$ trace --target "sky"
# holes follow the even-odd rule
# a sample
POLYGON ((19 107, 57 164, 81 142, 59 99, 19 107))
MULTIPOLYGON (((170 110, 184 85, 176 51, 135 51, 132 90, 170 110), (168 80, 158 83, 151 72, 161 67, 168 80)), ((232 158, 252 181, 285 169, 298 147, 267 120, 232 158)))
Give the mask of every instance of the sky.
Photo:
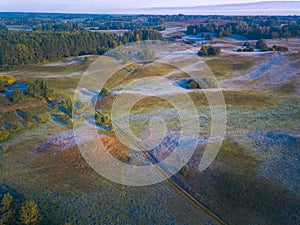
MULTIPOLYGON (((156 7, 172 7, 195 6, 214 5, 223 4, 238 3, 259 2, 264 0, 198 0, 185 0, 187 1, 179 0, 51 0, 47 1, 43 0, 0 0, 0 11, 5 12, 59 12, 82 13, 112 13, 116 12, 118 13, 124 10, 129 10, 141 8, 156 7)), ((273 0, 276 1, 289 1, 287 0, 273 0)))

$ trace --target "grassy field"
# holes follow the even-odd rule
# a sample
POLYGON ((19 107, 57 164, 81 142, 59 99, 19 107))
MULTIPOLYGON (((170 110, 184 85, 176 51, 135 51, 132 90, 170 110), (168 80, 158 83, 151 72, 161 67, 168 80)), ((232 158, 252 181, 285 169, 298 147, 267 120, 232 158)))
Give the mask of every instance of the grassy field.
POLYGON ((213 73, 218 79, 231 78, 236 75, 241 73, 249 69, 256 64, 259 60, 260 59, 254 58, 244 57, 232 56, 228 56, 230 57, 225 57, 208 60, 205 62, 209 67, 213 73))
MULTIPOLYGON (((53 119, 56 114, 66 115, 65 109, 59 108, 56 113, 52 105, 43 100, 39 100, 26 96, 22 102, 14 103, 0 94, 0 106, 1 118, 8 123, 16 126, 8 140, 0 145, 9 147, 7 152, 0 152, 0 198, 6 191, 11 193, 18 199, 36 199, 44 219, 44 224, 63 224, 67 222, 74 224, 215 224, 212 220, 166 182, 146 187, 129 187, 113 183, 99 175, 87 164, 75 144, 70 127, 53 119), (26 110, 34 116, 44 116, 43 124, 33 120, 28 128, 22 115, 26 110)), ((188 164, 188 174, 180 173, 172 177, 179 185, 230 224, 297 224, 299 195, 298 175, 300 119, 300 100, 297 94, 299 89, 296 76, 270 86, 268 89, 258 87, 266 77, 262 76, 240 88, 233 88, 229 85, 223 91, 227 112, 227 132, 221 149, 216 159, 210 167, 202 173, 198 171, 199 162, 205 149, 205 145, 201 144, 188 164)), ((93 62, 91 57, 83 62, 69 65, 64 61, 51 64, 27 66, 15 71, 8 71, 17 77, 17 81, 28 83, 38 78, 44 79, 52 85, 55 93, 53 97, 54 104, 67 97, 72 97, 80 79, 80 75, 93 62)), ((186 74, 180 73, 169 74, 177 69, 164 64, 132 64, 115 73, 105 85, 113 93, 98 100, 95 108, 105 115, 110 114, 112 105, 122 89, 137 79, 145 77, 169 75, 171 86, 176 81, 186 78, 186 74)), ((130 125, 133 133, 140 137, 147 137, 151 134, 148 129, 149 122, 152 117, 161 117, 165 120, 171 135, 180 129, 180 120, 173 105, 161 98, 146 95, 143 100, 137 102, 131 110, 132 116, 130 125)), ((230 82, 256 69, 258 65, 265 62, 271 55, 252 56, 254 57, 234 55, 209 58, 206 62, 221 83, 225 80, 230 82)), ((200 126, 199 139, 207 140, 210 133, 211 114, 204 92, 200 89, 187 91, 198 111, 200 126)), ((131 151, 117 140, 113 131, 103 131, 99 129, 99 135, 110 153, 116 158, 130 157, 131 151)), ((298 53, 289 53, 281 57, 289 64, 291 70, 299 68, 298 53)), ((271 70, 262 70, 264 75, 270 76, 276 69, 271 70)), ((174 97, 181 94, 186 94, 182 88, 182 92, 167 93, 174 97)), ((149 153, 158 155, 160 149, 149 153)), ((130 91, 135 91, 131 85, 130 91)), ((139 92, 135 95, 143 95, 139 92)))

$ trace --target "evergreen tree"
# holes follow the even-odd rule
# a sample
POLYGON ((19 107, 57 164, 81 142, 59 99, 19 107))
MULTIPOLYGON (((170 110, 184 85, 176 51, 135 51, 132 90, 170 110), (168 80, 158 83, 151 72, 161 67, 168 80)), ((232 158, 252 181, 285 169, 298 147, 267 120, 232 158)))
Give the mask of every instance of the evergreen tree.
POLYGON ((24 96, 23 92, 19 89, 18 88, 14 90, 13 91, 10 97, 10 98, 13 103, 16 103, 20 101, 24 96))
POLYGON ((42 218, 38 209, 38 208, 37 204, 33 201, 27 201, 22 205, 20 213, 20 218, 23 224, 26 225, 37 225, 41 223, 42 218))
POLYGON ((264 39, 259 39, 261 40, 257 41, 256 46, 256 48, 262 50, 263 51, 267 51, 268 49, 268 47, 264 39))
POLYGON ((11 206, 13 199, 12 195, 8 193, 7 194, 6 193, 2 199, 1 204, 2 205, 1 210, 0 224, 7 225, 11 225, 16 224, 16 217, 14 209, 13 210, 11 206))

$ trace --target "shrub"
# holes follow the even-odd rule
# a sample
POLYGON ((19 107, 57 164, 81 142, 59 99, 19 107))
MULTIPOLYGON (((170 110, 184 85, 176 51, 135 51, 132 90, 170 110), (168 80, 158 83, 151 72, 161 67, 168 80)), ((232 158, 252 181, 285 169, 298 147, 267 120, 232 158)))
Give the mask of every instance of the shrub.
POLYGON ((59 111, 59 106, 58 105, 54 105, 53 111, 56 113, 59 111))
POLYGON ((53 89, 51 85, 47 82, 43 80, 35 80, 35 81, 29 84, 26 89, 26 93, 35 98, 41 99, 44 98, 50 98, 53 93, 53 89))
POLYGON ((192 79, 193 80, 188 81, 188 83, 187 88, 190 89, 199 89, 200 87, 200 86, 196 81, 192 79))
POLYGON ((73 102, 71 98, 66 98, 68 99, 63 100, 61 104, 66 110, 67 113, 70 117, 72 114, 73 106, 73 102))
POLYGON ((46 120, 44 116, 41 115, 37 117, 38 119, 38 123, 40 123, 41 124, 46 122, 46 120))
POLYGON ((10 98, 11 100, 11 102, 16 103, 20 101, 24 96, 23 92, 19 89, 18 88, 14 90, 13 91, 10 98))
POLYGON ((71 129, 73 126, 73 124, 72 119, 68 119, 67 126, 67 128, 71 129))
POLYGON ((27 121, 32 121, 32 117, 33 117, 32 113, 28 111, 24 111, 24 120, 27 121))
POLYGON ((3 141, 7 140, 10 134, 9 133, 9 132, 2 128, 1 130, 0 128, 0 142, 3 141))
POLYGON ((256 48, 261 50, 266 51, 268 50, 268 47, 264 39, 259 39, 261 40, 258 40, 256 44, 256 48))
POLYGON ((282 46, 278 46, 274 45, 273 48, 275 51, 288 52, 289 51, 288 47, 282 46))
POLYGON ((27 201, 22 205, 20 213, 20 218, 23 224, 28 225, 35 225, 40 224, 40 223, 42 219, 38 209, 37 204, 33 201, 27 201))
POLYGON ((15 212, 11 207, 11 204, 13 200, 13 198, 10 193, 6 194, 5 194, 1 202, 2 208, 1 206, 1 211, 0 224, 14 224, 16 223, 16 219, 15 212))
POLYGON ((15 79, 13 76, 11 76, 0 74, 0 83, 4 86, 9 86, 15 83, 16 80, 15 79))
POLYGON ((208 40, 212 41, 213 39, 213 37, 210 33, 206 38, 206 40, 208 40))
POLYGON ((219 47, 208 46, 202 45, 201 49, 198 52, 198 56, 216 56, 220 55, 221 51, 221 48, 219 47))
POLYGON ((101 91, 101 95, 104 97, 109 95, 109 93, 107 89, 106 88, 102 88, 101 91))
POLYGON ((7 146, 3 146, 5 147, 2 147, 2 153, 6 153, 8 151, 8 147, 7 146))
POLYGON ((62 122, 65 122, 69 120, 69 116, 65 114, 59 114, 58 117, 62 122))
POLYGON ((180 170, 180 174, 185 177, 186 176, 190 173, 190 170, 188 166, 186 165, 180 170))

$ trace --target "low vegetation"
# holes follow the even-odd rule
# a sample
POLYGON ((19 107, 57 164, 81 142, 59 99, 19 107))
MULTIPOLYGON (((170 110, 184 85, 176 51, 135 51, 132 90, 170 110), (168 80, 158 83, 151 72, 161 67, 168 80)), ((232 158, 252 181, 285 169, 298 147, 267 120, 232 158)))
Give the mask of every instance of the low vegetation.
POLYGON ((38 99, 46 98, 46 99, 50 98, 53 93, 53 89, 51 85, 47 82, 46 81, 37 79, 38 80, 36 80, 28 85, 26 89, 26 93, 31 96, 38 99))
POLYGON ((7 86, 9 86, 15 83, 16 79, 12 76, 4 75, 0 74, 0 92, 3 91, 5 91, 7 86))
POLYGON ((198 56, 216 56, 220 55, 221 51, 221 48, 220 47, 208 46, 210 45, 206 46, 208 45, 202 45, 201 49, 198 52, 198 56))
POLYGON ((11 194, 8 193, 3 196, 1 203, 0 216, 0 224, 7 225, 37 225, 41 224, 42 220, 42 217, 40 213, 37 205, 34 201, 30 200, 25 201, 21 206, 20 209, 14 202, 14 200, 11 194))

